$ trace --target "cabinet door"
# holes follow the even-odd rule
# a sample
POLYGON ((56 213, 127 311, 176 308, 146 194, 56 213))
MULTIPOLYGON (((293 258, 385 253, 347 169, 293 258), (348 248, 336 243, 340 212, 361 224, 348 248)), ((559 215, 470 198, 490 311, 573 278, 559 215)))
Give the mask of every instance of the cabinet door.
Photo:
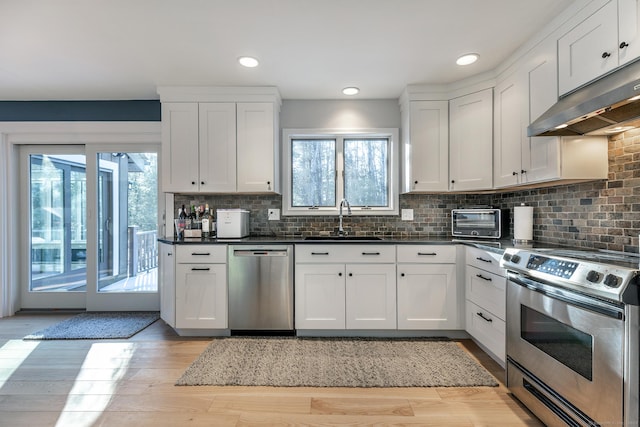
POLYGON ((273 103, 237 103, 237 191, 253 193, 278 192, 276 177, 276 171, 279 167, 276 143, 276 122, 273 103))
POLYGON ((619 59, 619 64, 622 65, 640 56, 640 6, 637 0, 618 0, 619 37, 618 39, 619 59))
POLYGON ((450 100, 450 189, 454 191, 488 189, 492 188, 493 168, 492 164, 493 152, 493 114, 492 89, 488 89, 473 94, 450 100))
POLYGON ((162 192, 194 192, 199 190, 199 171, 197 165, 197 160, 199 156, 198 109, 198 103, 162 103, 162 192))
POLYGON ((396 329, 396 295, 395 264, 347 264, 346 269, 346 329, 396 329))
POLYGON ((449 329, 457 329, 461 327, 459 320, 456 281, 456 264, 397 264, 398 329, 422 329, 426 330, 449 329))
POLYGON ((161 305, 160 312, 161 317, 170 327, 175 327, 175 299, 176 295, 175 288, 175 246, 163 243, 159 243, 159 276, 160 298, 161 305))
POLYGON ((406 191, 446 191, 448 187, 449 161, 448 103, 444 101, 411 101, 410 106, 409 129, 409 141, 405 141, 406 149, 408 148, 409 159, 403 159, 409 164, 408 179, 406 191))
POLYGON ((295 271, 295 329, 345 329, 345 281, 344 264, 296 264, 295 271))
POLYGON ((236 107, 235 103, 200 103, 199 111, 199 190, 205 192, 236 192, 236 107))
POLYGON ((560 94, 564 94, 602 75, 618 66, 618 29, 617 2, 612 0, 584 21, 563 36, 558 41, 559 89, 560 94))
POLYGON ((520 74, 516 74, 496 86, 494 104, 494 154, 493 165, 494 169, 493 182, 495 187, 513 186, 521 183, 524 170, 522 166, 523 129, 524 125, 522 121, 523 115, 522 111, 525 105, 524 81, 520 79, 520 74))
POLYGON ((524 142, 526 146, 523 150, 523 182, 529 183, 549 180, 559 177, 560 156, 559 149, 559 137, 527 137, 525 127, 539 117, 558 101, 558 79, 556 45, 553 40, 547 40, 540 45, 530 54, 530 58, 525 67, 527 86, 528 104, 529 108, 527 112, 526 125, 523 129, 524 142))
POLYGON ((199 329, 206 328, 227 328, 227 287, 226 264, 176 264, 176 328, 195 328, 199 329))

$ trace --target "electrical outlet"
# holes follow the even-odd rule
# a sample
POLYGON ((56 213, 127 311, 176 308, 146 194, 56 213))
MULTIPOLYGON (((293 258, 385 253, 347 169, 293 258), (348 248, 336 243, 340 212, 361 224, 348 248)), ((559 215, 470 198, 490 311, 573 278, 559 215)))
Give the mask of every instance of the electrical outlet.
POLYGON ((406 221, 410 221, 413 220, 413 209, 402 209, 401 212, 401 219, 406 221))
POLYGON ((280 209, 268 209, 268 220, 280 220, 280 209))

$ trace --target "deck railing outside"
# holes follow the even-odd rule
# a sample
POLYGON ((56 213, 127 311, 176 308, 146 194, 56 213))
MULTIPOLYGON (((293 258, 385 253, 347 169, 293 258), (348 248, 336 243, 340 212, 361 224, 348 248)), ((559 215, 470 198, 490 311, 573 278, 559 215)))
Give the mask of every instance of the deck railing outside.
POLYGON ((157 231, 138 231, 138 227, 132 226, 128 228, 129 268, 129 277, 133 277, 140 273, 156 268, 158 265, 157 231))

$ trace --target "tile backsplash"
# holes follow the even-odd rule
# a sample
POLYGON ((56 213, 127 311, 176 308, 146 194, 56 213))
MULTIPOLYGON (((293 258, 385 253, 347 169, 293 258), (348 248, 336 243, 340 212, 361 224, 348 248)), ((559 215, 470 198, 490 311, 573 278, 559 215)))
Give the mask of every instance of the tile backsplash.
MULTIPOLYGON (((638 236, 640 232, 640 128, 609 138, 609 180, 490 194, 404 194, 400 196, 400 209, 413 208, 414 221, 402 221, 399 216, 345 216, 344 229, 351 234, 384 236, 449 237, 451 233, 451 209, 462 206, 477 205, 489 205, 510 209, 523 203, 534 207, 534 239, 540 242, 581 247, 633 252, 638 252, 638 236)), ((333 233, 338 231, 338 216, 283 216, 280 221, 267 221, 268 208, 281 208, 281 195, 184 195, 176 194, 175 199, 175 210, 183 204, 188 205, 195 201, 199 204, 207 203, 214 208, 244 208, 251 211, 251 232, 255 235, 306 235, 322 232, 333 233)))

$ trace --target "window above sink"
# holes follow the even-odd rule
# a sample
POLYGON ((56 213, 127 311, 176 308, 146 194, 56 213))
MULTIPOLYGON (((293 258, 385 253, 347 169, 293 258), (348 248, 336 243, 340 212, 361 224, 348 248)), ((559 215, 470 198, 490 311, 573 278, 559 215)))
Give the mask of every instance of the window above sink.
POLYGON ((285 129, 283 133, 283 174, 284 187, 283 196, 283 215, 338 215, 340 201, 345 199, 350 203, 352 215, 399 215, 398 204, 399 197, 398 184, 398 129, 339 130, 285 129))

